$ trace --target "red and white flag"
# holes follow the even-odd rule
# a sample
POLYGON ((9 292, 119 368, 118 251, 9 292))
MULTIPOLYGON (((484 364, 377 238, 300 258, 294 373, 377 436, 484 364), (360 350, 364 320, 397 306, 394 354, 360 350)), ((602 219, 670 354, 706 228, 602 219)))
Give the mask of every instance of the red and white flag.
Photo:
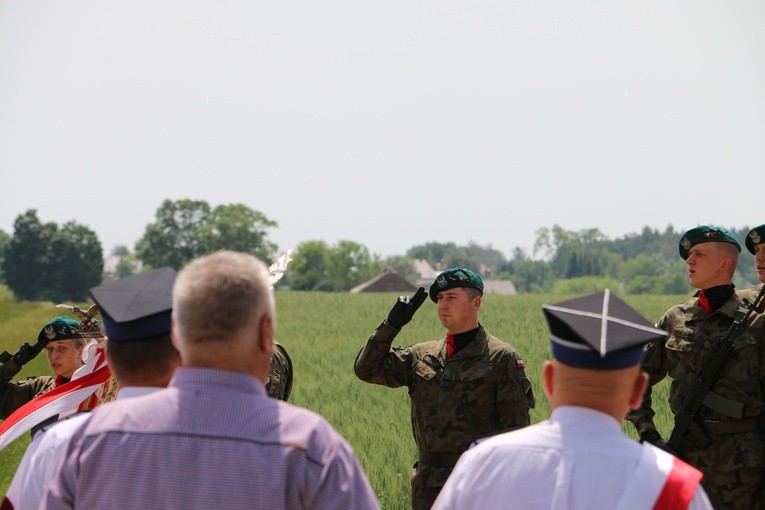
POLYGON ((26 432, 45 420, 56 415, 64 416, 93 406, 92 398, 97 391, 108 384, 111 374, 102 344, 93 342, 83 351, 88 353, 85 365, 76 371, 71 381, 63 384, 35 398, 12 413, 0 426, 0 451, 26 432))

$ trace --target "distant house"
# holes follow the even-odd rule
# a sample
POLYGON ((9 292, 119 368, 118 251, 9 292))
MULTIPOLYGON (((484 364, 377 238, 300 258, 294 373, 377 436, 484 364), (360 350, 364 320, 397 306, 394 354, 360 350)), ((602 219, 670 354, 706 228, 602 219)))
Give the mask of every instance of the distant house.
POLYGON ((492 276, 494 272, 492 267, 482 263, 479 266, 478 271, 480 275, 484 278, 492 276))
MULTIPOLYGON (((441 271, 433 269, 427 261, 422 259, 416 259, 413 264, 418 277, 417 284, 413 285, 398 274, 388 271, 384 272, 350 290, 349 293, 372 292, 398 292, 407 293, 415 291, 420 286, 429 289, 441 271)), ((491 280, 483 279, 484 285, 484 294, 516 295, 517 291, 512 281, 508 280, 491 280)), ((487 275, 482 275, 482 277, 491 275, 490 268, 487 275)))
POLYGON ((415 291, 417 288, 402 277, 395 273, 386 271, 381 273, 369 280, 353 288, 348 292, 352 293, 373 292, 403 292, 407 293, 415 291))
POLYGON ((122 257, 117 255, 110 255, 104 259, 103 272, 109 274, 113 274, 116 272, 117 266, 122 259, 122 257))
MULTIPOLYGON (((484 294, 512 295, 516 295, 517 291, 513 282, 509 280, 496 280, 486 279, 487 276, 491 276, 493 272, 491 268, 485 264, 481 264, 479 269, 484 285, 484 294)), ((427 261, 418 259, 414 263, 415 269, 419 275, 418 286, 424 286, 427 290, 441 272, 442 271, 433 269, 427 261)))
MULTIPOLYGON (((110 255, 104 259, 103 272, 103 276, 102 278, 104 282, 112 281, 117 278, 117 270, 120 264, 123 260, 123 256, 117 255, 110 255)), ((131 260, 130 263, 133 274, 143 272, 143 265, 141 260, 131 260)))
POLYGON ((509 280, 487 280, 483 279, 484 287, 484 294, 512 295, 516 295, 517 291, 513 282, 509 280))
POLYGON ((425 259, 415 259, 413 263, 414 269, 417 274, 417 286, 422 286, 427 289, 433 283, 435 279, 441 271, 434 269, 425 259))

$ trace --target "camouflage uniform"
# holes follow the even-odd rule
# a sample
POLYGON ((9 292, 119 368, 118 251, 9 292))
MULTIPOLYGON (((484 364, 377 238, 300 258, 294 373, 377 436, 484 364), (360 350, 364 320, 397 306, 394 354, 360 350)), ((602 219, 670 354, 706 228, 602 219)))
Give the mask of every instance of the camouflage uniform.
MULTIPOLYGON (((702 484, 715 508, 724 509, 742 509, 759 508, 755 503, 763 484, 763 472, 765 457, 761 419, 765 408, 765 344, 762 315, 756 315, 750 327, 745 329, 738 335, 722 373, 710 390, 710 395, 722 397, 720 402, 715 403, 705 399, 695 416, 696 425, 692 425, 680 446, 679 455, 704 473, 702 484)), ((745 297, 752 301, 755 295, 750 288, 732 295, 725 304, 710 314, 700 308, 695 297, 668 310, 657 325, 669 333, 667 340, 648 345, 642 367, 649 375, 649 387, 639 410, 631 412, 628 417, 642 437, 647 432, 656 430, 653 420, 654 412, 651 408, 651 387, 668 375, 672 380, 669 392, 669 403, 673 414, 677 412, 701 368, 703 362, 715 339, 725 334, 732 323, 737 309, 745 297)))
POLYGON ((55 387, 55 378, 51 376, 40 376, 38 377, 30 377, 24 380, 0 381, 0 419, 6 420, 9 415, 37 396, 55 387))
POLYGON ((411 400, 411 416, 414 439, 420 453, 412 475, 412 505, 414 509, 431 507, 459 457, 476 438, 525 426, 530 423, 529 409, 535 405, 530 380, 525 375, 522 359, 516 350, 506 343, 492 336, 480 325, 474 340, 447 360, 445 339, 420 343, 407 347, 390 347, 398 331, 383 321, 356 357, 354 369, 357 376, 365 381, 390 387, 407 386, 411 400))
POLYGON ((287 401, 290 395, 292 387, 293 373, 292 362, 285 348, 277 342, 275 342, 271 365, 266 383, 266 389, 269 396, 285 401, 287 401))

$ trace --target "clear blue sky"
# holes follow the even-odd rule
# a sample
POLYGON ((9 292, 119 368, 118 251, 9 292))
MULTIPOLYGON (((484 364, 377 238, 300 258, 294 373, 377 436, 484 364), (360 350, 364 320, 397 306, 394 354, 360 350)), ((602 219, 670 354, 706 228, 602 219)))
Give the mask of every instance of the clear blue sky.
POLYGON ((557 224, 569 230, 597 227, 611 238, 638 231, 643 227, 686 229, 706 222, 735 227, 765 223, 761 187, 765 166, 765 1, 534 2, 509 0, 494 2, 376 2, 132 1, 128 2, 0 0, 0 169, 4 190, 0 206, 0 228, 11 234, 14 218, 33 207, 43 222, 77 220, 97 232, 107 252, 117 243, 132 247, 164 199, 194 198, 217 204, 244 203, 279 223, 268 235, 283 250, 309 239, 353 240, 382 255, 401 254, 414 245, 432 241, 489 244, 509 256, 516 245, 531 250, 537 229, 557 224))

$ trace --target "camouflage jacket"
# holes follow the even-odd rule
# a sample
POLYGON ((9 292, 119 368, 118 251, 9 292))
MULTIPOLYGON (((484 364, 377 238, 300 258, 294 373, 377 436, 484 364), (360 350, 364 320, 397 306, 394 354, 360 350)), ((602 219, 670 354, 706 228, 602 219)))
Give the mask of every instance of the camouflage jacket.
POLYGON ((447 360, 445 339, 420 343, 406 347, 390 347, 398 331, 383 321, 357 355, 354 368, 356 375, 365 381, 390 387, 407 386, 411 400, 411 416, 414 439, 420 452, 453 455, 459 455, 467 449, 472 441, 480 437, 525 426, 530 423, 529 409, 535 404, 530 381, 525 374, 523 360, 516 350, 508 344, 492 336, 481 326, 474 340, 447 360))
POLYGON ((6 420, 10 414, 37 396, 55 387, 55 378, 51 376, 39 376, 37 377, 32 377, 22 380, 0 381, 0 419, 6 420))
MULTIPOLYGON (((669 333, 667 339, 648 345, 641 367, 649 374, 649 385, 640 408, 627 416, 641 436, 647 431, 656 430, 653 418, 655 413, 652 407, 652 387, 667 376, 671 378, 668 403, 673 414, 677 412, 700 370, 708 352, 716 339, 725 334, 734 320, 736 311, 745 297, 753 301, 755 294, 751 288, 736 292, 722 307, 710 314, 700 308, 696 297, 668 310, 657 325, 669 333)), ((765 409, 765 344, 763 315, 754 316, 749 326, 736 337, 733 350, 724 366, 723 372, 710 389, 710 393, 743 405, 741 416, 733 417, 702 404, 695 416, 695 422, 704 425, 762 416, 765 409)), ((726 472, 742 467, 765 467, 765 453, 763 446, 762 430, 724 434, 711 433, 707 430, 708 445, 701 447, 691 433, 686 435, 681 445, 680 453, 690 463, 705 472, 726 472)))
POLYGON ((266 389, 269 396, 285 401, 287 401, 291 393, 293 377, 293 369, 292 362, 285 348, 277 342, 274 346, 271 365, 266 383, 266 389))

